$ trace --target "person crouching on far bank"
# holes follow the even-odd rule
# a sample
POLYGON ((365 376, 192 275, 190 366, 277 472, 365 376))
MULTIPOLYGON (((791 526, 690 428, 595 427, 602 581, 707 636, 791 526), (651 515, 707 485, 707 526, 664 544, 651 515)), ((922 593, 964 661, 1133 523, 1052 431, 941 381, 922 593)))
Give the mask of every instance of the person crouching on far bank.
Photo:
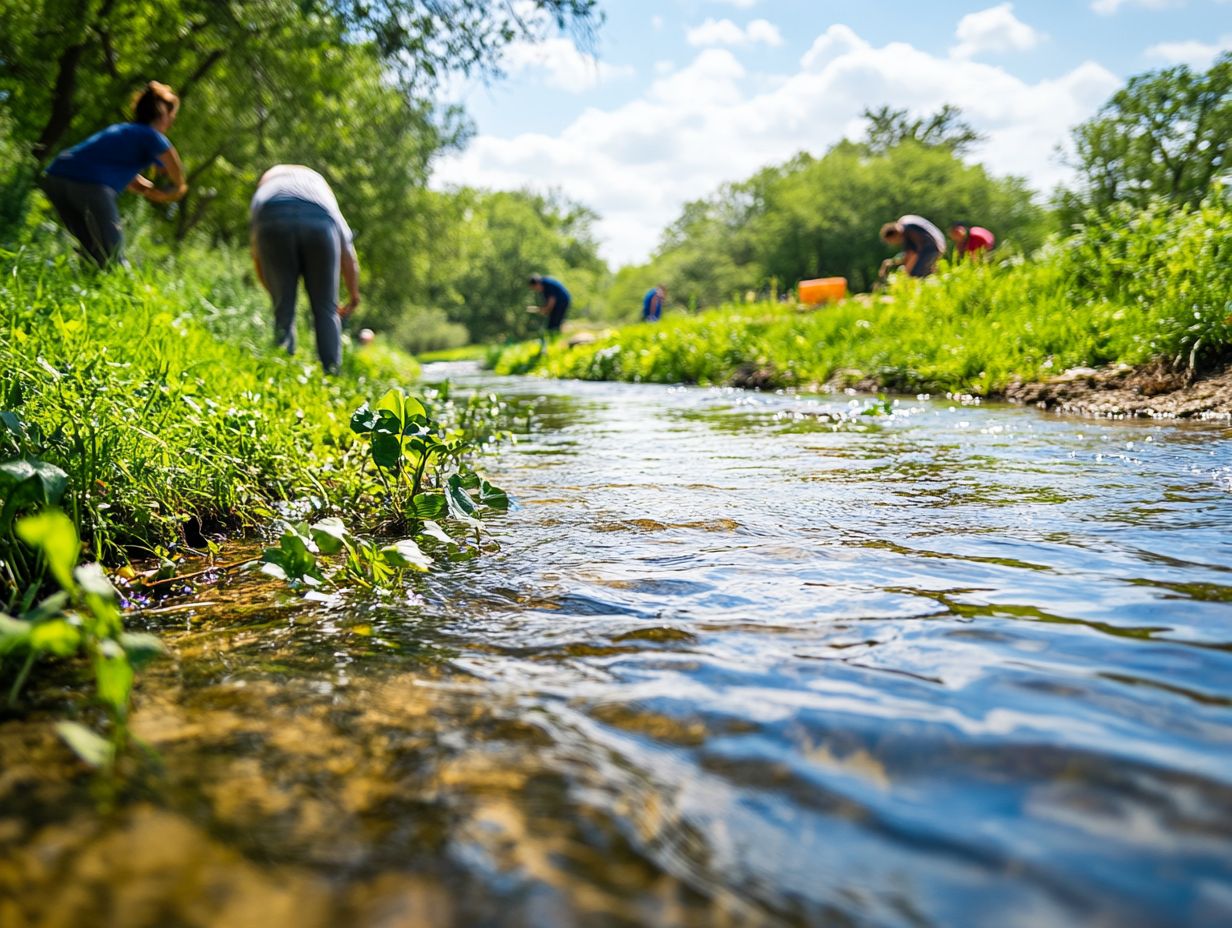
POLYGON ((353 243, 353 233, 341 213, 333 191, 320 173, 301 165, 275 165, 260 178, 251 206, 251 245, 256 275, 270 295, 273 308, 276 345, 294 355, 296 348, 295 312, 299 279, 303 279, 312 312, 318 357, 327 374, 337 373, 341 364, 341 319, 353 312, 360 302, 358 262, 353 243), (339 275, 348 289, 348 303, 338 304, 339 275))

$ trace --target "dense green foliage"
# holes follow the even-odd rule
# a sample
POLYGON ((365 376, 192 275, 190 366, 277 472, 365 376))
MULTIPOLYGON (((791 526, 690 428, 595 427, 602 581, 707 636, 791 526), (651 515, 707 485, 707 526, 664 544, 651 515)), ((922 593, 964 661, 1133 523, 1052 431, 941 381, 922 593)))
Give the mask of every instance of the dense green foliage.
MULTIPOLYGON (((164 80, 183 96, 183 108, 170 135, 185 161, 190 189, 183 203, 156 211, 155 236, 179 243, 200 232, 216 243, 247 242, 247 207, 259 175, 274 163, 306 163, 327 176, 355 233, 363 271, 365 299, 355 322, 403 336, 406 348, 443 347, 490 334, 490 315, 525 305, 525 293, 509 301, 510 284, 539 269, 562 274, 571 265, 554 241, 574 238, 572 207, 549 208, 531 233, 546 239, 526 255, 497 250, 489 274, 498 287, 485 291, 450 246, 457 237, 474 237, 465 218, 481 193, 439 194, 425 187, 432 159, 465 140, 470 129, 459 110, 433 104, 432 89, 447 73, 496 72, 500 51, 512 41, 535 41, 565 28, 585 39, 599 19, 594 0, 538 0, 516 6, 469 0, 401 0, 376 5, 324 0, 258 0, 251 2, 188 0, 0 0, 0 236, 9 241, 26 205, 37 165, 106 124, 128 118, 128 97, 149 78, 164 80), (549 267, 521 264, 533 256, 549 267)), ((529 231, 520 214, 537 209, 543 201, 531 195, 504 194, 519 206, 508 239, 529 231)), ((597 262, 593 246, 575 264, 589 267, 597 262)), ((151 211, 126 196, 125 211, 151 211)))
POLYGON ((1025 181, 993 177, 981 166, 964 163, 949 143, 928 144, 908 138, 885 149, 844 141, 818 159, 804 153, 781 165, 765 168, 748 180, 725 186, 711 198, 687 204, 681 217, 666 231, 661 247, 645 271, 644 281, 665 283, 674 302, 695 306, 710 306, 750 290, 764 294, 789 290, 802 278, 845 276, 854 290, 868 289, 875 281, 879 263, 890 254, 877 235, 882 224, 909 212, 924 215, 940 225, 961 220, 991 227, 1006 245, 1026 252, 1038 246, 1047 232, 1044 214, 1033 202, 1025 181))
POLYGON ((1014 380, 1035 380, 1072 367, 1120 362, 1137 364, 1161 357, 1196 370, 1228 362, 1232 355, 1232 204, 1224 197, 1194 209, 1172 210, 1162 203, 1141 212, 1125 207, 1091 221, 1076 235, 1051 243, 1036 260, 1010 259, 951 268, 924 282, 899 278, 883 297, 862 297, 804 314, 792 304, 768 303, 724 307, 696 316, 673 316, 659 324, 629 326, 583 346, 552 345, 543 355, 536 344, 512 347, 495 360, 499 373, 536 368, 551 376, 708 384, 751 380, 768 385, 815 385, 833 381, 870 383, 893 390, 997 393, 1014 380))
MULTIPOLYGON (((331 499, 356 490, 353 472, 337 468, 337 456, 351 444, 347 422, 350 410, 380 385, 371 383, 366 356, 347 351, 348 377, 324 379, 308 355, 291 360, 270 348, 266 310, 257 293, 242 283, 243 257, 195 252, 135 274, 115 273, 80 279, 60 259, 50 263, 29 251, 5 260, 0 292, 5 327, 0 336, 0 409, 17 414, 25 424, 22 435, 6 434, 6 455, 36 458, 58 466, 71 476, 64 504, 98 560, 114 562, 130 550, 167 546, 212 528, 251 525, 268 519, 275 502, 313 497, 331 499)), ((400 371, 381 371, 379 381, 416 374, 413 364, 400 371)))
POLYGON ((1183 205, 1195 205, 1208 195, 1213 183, 1232 176, 1232 52, 1223 54, 1207 72, 1195 72, 1183 65, 1134 77, 1104 105, 1095 117, 1074 129, 1075 163, 1080 176, 1077 189, 1063 193, 1060 201, 1067 219, 1078 219, 1084 209, 1108 209, 1124 202, 1141 208, 1158 197, 1183 205))
MULTIPOLYGON (((461 327, 471 340, 484 341, 526 337, 541 328, 543 319, 524 310, 535 298, 526 281, 531 273, 549 274, 565 281, 579 310, 584 312, 595 300, 607 277, 607 267, 598 255, 591 227, 595 217, 591 211, 559 198, 520 192, 487 192, 463 189, 447 194, 433 194, 436 206, 444 212, 427 258, 433 263, 423 292, 424 305, 438 309, 449 322, 461 327)), ((408 331, 398 339, 413 349, 454 346, 463 342, 439 340, 434 344, 417 344, 415 332, 408 331)), ((414 315, 397 330, 421 327, 423 314, 414 315)))
POLYGON ((124 632, 117 596, 97 565, 125 565, 130 556, 160 563, 149 590, 173 576, 184 553, 218 554, 215 533, 268 526, 294 514, 339 514, 311 526, 285 524, 279 545, 266 551, 266 570, 299 586, 329 581, 338 589, 395 585, 405 570, 426 570, 435 559, 464 560, 479 552, 481 514, 508 508, 508 497, 473 471, 474 450, 500 437, 500 402, 488 396, 455 403, 445 391, 429 391, 422 400, 390 386, 418 374, 416 362, 378 344, 347 351, 341 376, 327 378, 310 358, 289 358, 269 346, 266 307, 248 283, 245 257, 222 250, 189 252, 144 266, 144 270, 78 275, 66 255, 49 259, 32 249, 0 256, 0 584, 0 677, 11 705, 43 659, 85 658, 110 721, 108 742, 79 726, 65 725, 61 732, 73 748, 94 764, 109 765, 124 742, 129 698, 135 667, 158 650, 156 641, 124 632), (339 554, 337 569, 320 559, 339 554))

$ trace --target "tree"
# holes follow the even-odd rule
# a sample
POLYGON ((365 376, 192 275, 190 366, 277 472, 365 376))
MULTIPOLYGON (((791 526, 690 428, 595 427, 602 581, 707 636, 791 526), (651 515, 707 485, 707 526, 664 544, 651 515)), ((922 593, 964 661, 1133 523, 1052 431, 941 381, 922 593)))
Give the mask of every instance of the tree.
POLYGON ((560 278, 574 297, 571 315, 587 313, 608 271, 598 252, 592 229, 595 213, 558 195, 547 196, 524 191, 494 192, 464 188, 438 195, 436 208, 448 214, 425 257, 433 269, 423 297, 424 305, 442 308, 450 320, 465 325, 476 342, 524 337, 536 332, 542 321, 524 310, 534 297, 526 282, 531 273, 544 273, 560 278))
POLYGON ((949 145, 928 145, 910 138, 882 152, 872 153, 866 143, 841 142, 819 159, 801 154, 784 164, 763 169, 747 180, 722 187, 711 198, 687 204, 680 218, 665 232, 662 244, 646 270, 646 278, 665 283, 675 302, 709 306, 751 289, 763 293, 787 290, 800 279, 824 276, 845 276, 853 290, 866 289, 875 281, 877 268, 887 253, 877 234, 882 223, 909 212, 922 214, 943 225, 955 221, 977 221, 992 228, 1008 246, 1030 251, 1039 245, 1046 231, 1043 211, 1034 204, 1031 191, 1022 179, 992 177, 982 166, 966 164, 949 145))
POLYGON ((884 105, 877 110, 865 109, 861 114, 869 122, 865 144, 871 154, 883 154, 905 142, 915 142, 922 146, 945 148, 956 154, 965 154, 985 137, 961 118, 963 112, 957 107, 947 104, 930 116, 911 119, 908 110, 896 110, 884 105))
POLYGON ((1073 164, 1079 175, 1078 188, 1062 195, 1062 203, 1071 218, 1088 208, 1104 210, 1121 201, 1140 207, 1159 196, 1177 204, 1196 205, 1206 197, 1215 182, 1230 175, 1229 148, 1232 143, 1232 53, 1224 53, 1207 72, 1196 72, 1183 65, 1134 77, 1103 106, 1097 116, 1075 128, 1073 164))
POLYGON ((380 3, 351 0, 0 0, 0 97, 22 121, 17 133, 29 138, 35 155, 44 161, 59 147, 72 127, 74 135, 86 134, 120 115, 131 89, 155 76, 173 85, 184 98, 212 75, 223 61, 258 55, 268 64, 277 56, 312 53, 321 47, 303 40, 310 35, 333 46, 366 45, 373 49, 388 72, 400 78, 402 88, 422 101, 448 72, 499 74, 499 51, 515 40, 541 40, 552 28, 573 29, 585 40, 599 19, 595 0, 531 0, 521 5, 473 0, 384 0, 380 3))

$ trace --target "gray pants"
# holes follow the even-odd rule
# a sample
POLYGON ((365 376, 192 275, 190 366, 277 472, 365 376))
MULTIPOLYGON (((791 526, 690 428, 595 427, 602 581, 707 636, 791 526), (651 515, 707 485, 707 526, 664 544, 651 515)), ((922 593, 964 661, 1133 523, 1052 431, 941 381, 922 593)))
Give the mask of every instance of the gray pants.
POLYGON ((123 253, 123 238, 116 192, 106 185, 80 182, 53 175, 42 175, 40 184, 68 231, 77 239, 85 253, 102 268, 113 262, 126 265, 123 253))
POLYGON ((338 229, 328 212, 312 203, 295 200, 272 200, 263 206, 253 220, 257 252, 273 304, 276 344, 292 355, 296 349, 295 313, 299 278, 303 278, 313 316, 318 357, 327 373, 336 373, 341 364, 341 327, 337 309, 340 268, 341 241, 338 229))

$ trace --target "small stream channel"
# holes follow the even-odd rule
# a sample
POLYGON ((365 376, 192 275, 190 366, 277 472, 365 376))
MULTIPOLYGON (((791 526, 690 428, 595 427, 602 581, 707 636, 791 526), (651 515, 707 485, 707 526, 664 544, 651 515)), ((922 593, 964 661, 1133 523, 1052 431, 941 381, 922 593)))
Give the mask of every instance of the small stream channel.
POLYGON ((69 760, 42 718, 0 724, 0 925, 23 926, 333 926, 492 925, 1221 926, 1232 924, 1232 445, 1226 425, 1093 421, 940 400, 899 401, 892 416, 861 415, 869 397, 809 398, 690 388, 489 378, 465 366, 440 366, 426 375, 509 396, 532 428, 484 468, 522 507, 492 523, 501 551, 424 577, 406 597, 314 603, 244 575, 137 620, 162 631, 175 656, 144 673, 133 727, 158 755, 110 798, 69 760))

